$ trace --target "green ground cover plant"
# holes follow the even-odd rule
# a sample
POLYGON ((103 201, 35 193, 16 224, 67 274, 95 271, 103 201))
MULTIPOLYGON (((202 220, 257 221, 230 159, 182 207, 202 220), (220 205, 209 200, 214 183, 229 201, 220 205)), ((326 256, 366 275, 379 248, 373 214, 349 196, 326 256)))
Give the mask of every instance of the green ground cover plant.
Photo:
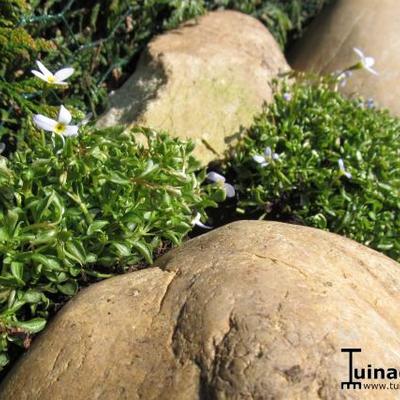
POLYGON ((240 1, 232 0, 107 0, 95 2, 84 0, 0 0, 0 175, 0 369, 6 365, 17 347, 28 348, 33 335, 43 329, 49 316, 84 284, 148 264, 166 247, 179 244, 195 225, 208 229, 202 222, 207 207, 214 207, 234 190, 218 176, 214 175, 214 184, 203 185, 206 176, 192 156, 193 144, 170 138, 167 134, 139 128, 128 130, 118 128, 99 130, 91 125, 74 125, 80 131, 77 136, 64 138, 59 126, 55 124, 52 135, 36 129, 32 122, 39 114, 57 119, 61 104, 65 104, 76 120, 82 121, 89 112, 95 118, 106 106, 108 93, 121 85, 134 70, 140 52, 153 36, 188 19, 218 8, 236 9, 253 15, 266 23, 283 48, 291 35, 295 37, 328 0, 299 1, 257 0, 240 1), (67 65, 74 67, 75 73, 68 85, 55 87, 33 76, 30 71, 39 67, 34 63, 39 59, 54 72, 67 65), (144 142, 136 140, 144 136, 144 142))
POLYGON ((90 127, 80 127, 79 136, 64 139, 32 128, 25 141, 19 142, 17 151, 8 159, 0 156, 0 259, 2 267, 0 277, 0 367, 7 363, 7 347, 10 342, 27 347, 31 336, 43 328, 55 302, 75 294, 80 283, 85 283, 88 278, 103 278, 125 270, 129 267, 152 263, 154 255, 169 244, 178 245, 193 227, 193 220, 198 213, 204 215, 205 208, 216 206, 216 201, 225 198, 225 192, 217 185, 200 186, 206 173, 198 173, 199 165, 191 155, 193 145, 147 129, 124 130, 119 127, 100 131, 90 127), (145 144, 137 143, 138 134, 145 137, 145 144))
POLYGON ((238 199, 237 204, 231 204, 239 213, 256 218, 294 222, 339 233, 380 251, 395 259, 400 261, 400 197, 400 119, 389 116, 389 112, 375 109, 371 100, 347 99, 337 92, 338 81, 331 77, 323 78, 299 76, 291 86, 286 82, 277 83, 275 99, 256 119, 253 126, 244 134, 241 143, 230 154, 231 159, 226 163, 224 171, 231 183, 235 183, 238 199))

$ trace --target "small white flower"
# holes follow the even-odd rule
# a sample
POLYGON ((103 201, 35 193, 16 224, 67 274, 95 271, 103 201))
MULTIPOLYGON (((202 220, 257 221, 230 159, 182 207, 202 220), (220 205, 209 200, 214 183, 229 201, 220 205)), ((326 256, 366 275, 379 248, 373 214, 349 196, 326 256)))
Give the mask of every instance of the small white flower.
POLYGON ((346 85, 348 80, 352 75, 352 71, 348 70, 345 70, 337 75, 337 79, 341 87, 347 86, 346 85))
POLYGON ((76 136, 78 133, 79 126, 75 125, 68 125, 71 121, 72 117, 70 112, 62 105, 61 105, 57 121, 40 114, 34 115, 33 120, 34 124, 40 129, 43 129, 47 131, 52 132, 65 137, 76 136))
POLYGON ((32 70, 31 72, 36 76, 47 83, 61 85, 68 85, 64 81, 72 75, 74 71, 73 67, 69 67, 61 69, 54 74, 47 69, 41 62, 37 60, 36 62, 40 71, 32 70))
POLYGON ((373 98, 368 98, 365 102, 365 107, 368 109, 374 109, 375 107, 375 103, 373 98))
POLYGON ((288 92, 285 92, 283 95, 284 100, 289 101, 291 101, 292 97, 292 94, 288 92))
POLYGON ((193 226, 198 226, 204 229, 212 229, 212 227, 204 224, 200 221, 201 219, 201 214, 199 213, 197 213, 195 217, 194 217, 192 221, 191 221, 193 226))
POLYGON ((230 198, 235 196, 235 190, 233 186, 231 184, 227 183, 225 177, 215 172, 210 172, 207 174, 207 178, 211 181, 216 183, 223 187, 226 193, 226 196, 230 198))
POLYGON ((349 179, 353 178, 352 177, 352 174, 346 170, 343 159, 341 157, 338 161, 339 168, 342 174, 348 178, 349 179))
POLYGON ((268 165, 271 161, 280 159, 279 158, 279 155, 276 153, 272 152, 271 148, 269 147, 268 147, 264 150, 264 154, 262 155, 255 155, 253 156, 253 160, 259 164, 260 164, 261 167, 264 167, 268 165))
POLYGON ((359 56, 360 60, 360 64, 362 68, 366 70, 375 75, 378 75, 378 73, 375 69, 371 68, 373 67, 375 63, 375 59, 372 57, 365 56, 363 52, 359 49, 357 48, 353 48, 354 52, 359 56))

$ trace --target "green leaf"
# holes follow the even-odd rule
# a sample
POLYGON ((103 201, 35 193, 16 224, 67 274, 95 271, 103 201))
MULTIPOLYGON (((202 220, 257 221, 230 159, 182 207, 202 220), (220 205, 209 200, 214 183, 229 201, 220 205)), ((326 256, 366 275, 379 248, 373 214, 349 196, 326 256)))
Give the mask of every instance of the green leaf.
POLYGON ((65 246, 66 248, 65 252, 66 256, 73 260, 77 261, 80 265, 83 265, 85 261, 86 257, 79 245, 72 242, 67 242, 65 246))
POLYGON ((98 220, 96 221, 95 221, 88 227, 87 232, 88 235, 92 235, 95 232, 101 232, 103 227, 104 227, 109 224, 109 222, 104 220, 98 220))
POLYGON ((49 230, 46 230, 42 231, 31 241, 32 245, 38 245, 54 243, 57 239, 57 234, 58 234, 57 230, 53 229, 49 230))
POLYGON ((145 170, 139 175, 139 178, 143 178, 146 177, 156 171, 159 167, 157 164, 153 164, 155 163, 151 160, 148 160, 146 166, 145 170))
POLYGON ((9 210, 6 215, 5 217, 4 224, 7 230, 10 237, 12 237, 16 228, 18 221, 19 217, 18 216, 18 212, 15 210, 9 210))
POLYGON ((62 271, 63 269, 58 261, 54 258, 40 254, 36 253, 31 256, 31 259, 37 263, 44 265, 46 267, 51 270, 62 271))
POLYGON ((125 257, 127 257, 131 255, 131 251, 129 247, 124 244, 115 242, 114 243, 113 241, 112 246, 116 249, 118 256, 125 257))
POLYGON ((40 291, 32 289, 28 289, 24 294, 23 300, 27 302, 27 303, 34 304, 39 303, 42 301, 43 295, 40 291))
POLYGON ((20 321, 16 323, 13 325, 24 330, 27 332, 32 334, 40 332, 44 328, 46 324, 46 320, 43 318, 35 318, 28 321, 20 321))
POLYGON ((10 274, 2 274, 4 275, 0 275, 0 285, 4 285, 6 287, 12 287, 19 286, 21 282, 20 280, 19 280, 14 276, 10 274))
POLYGON ((1 352, 0 355, 0 369, 4 367, 9 363, 9 359, 6 353, 5 352, 1 352))
POLYGON ((150 251, 146 245, 140 242, 134 242, 133 244, 132 242, 132 247, 136 249, 145 259, 149 264, 153 264, 153 260, 151 251, 150 251))
POLYGON ((109 176, 108 175, 108 180, 114 183, 124 185, 131 185, 132 183, 121 174, 117 172, 111 172, 109 176))
POLYGON ((23 278, 24 268, 24 264, 21 262, 12 262, 11 265, 11 272, 14 277, 21 283, 24 284, 23 278))
POLYGON ((96 262, 98 258, 96 254, 92 253, 89 253, 86 258, 85 262, 89 264, 94 263, 96 262))
POLYGON ((68 296, 72 296, 76 294, 78 290, 78 286, 76 281, 72 280, 69 280, 69 281, 62 284, 58 284, 57 287, 58 290, 62 293, 68 296))
POLYGON ((9 239, 10 237, 10 236, 7 229, 4 227, 0 227, 0 241, 5 241, 9 239))

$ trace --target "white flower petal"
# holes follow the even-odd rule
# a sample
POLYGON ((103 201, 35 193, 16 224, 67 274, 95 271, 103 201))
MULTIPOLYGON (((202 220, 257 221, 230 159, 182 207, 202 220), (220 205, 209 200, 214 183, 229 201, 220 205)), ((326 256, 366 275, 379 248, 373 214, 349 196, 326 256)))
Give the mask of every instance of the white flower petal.
POLYGON ((47 131, 53 132, 57 124, 57 121, 40 114, 38 114, 33 116, 33 121, 36 126, 40 129, 43 129, 47 131))
POLYGON ((365 67, 365 68, 369 68, 373 66, 375 63, 375 59, 372 57, 365 57, 364 61, 365 67))
POLYGON ((221 175, 215 172, 209 172, 207 175, 207 177, 210 181, 215 182, 225 182, 226 178, 221 175))
POLYGON ((348 79, 352 76, 352 71, 346 70, 348 71, 345 71, 340 74, 339 74, 337 78, 340 83, 340 86, 343 87, 347 84, 348 79))
POLYGON ((334 77, 335 75, 337 80, 341 80, 346 78, 345 72, 342 72, 338 74, 337 73, 336 71, 333 75, 334 77))
POLYGON ((375 75, 379 75, 377 71, 374 69, 370 67, 365 67, 366 70, 375 75))
POLYGON ((268 148, 265 148, 264 152, 265 158, 271 158, 272 154, 272 151, 270 147, 266 147, 268 148))
POLYGON ((260 155, 254 155, 253 158, 254 161, 260 164, 266 163, 265 157, 260 155))
POLYGON ((211 229, 213 228, 204 224, 200 221, 201 219, 201 214, 199 213, 198 212, 192 221, 192 225, 198 226, 205 229, 211 229))
POLYGON ((232 185, 228 183, 224 183, 224 188, 226 192, 226 196, 229 198, 231 198, 235 196, 235 189, 232 185))
POLYGON ((349 172, 347 172, 345 167, 343 159, 340 158, 338 161, 339 168, 343 174, 345 176, 349 179, 353 178, 352 177, 352 174, 349 172))
POLYGON ((375 107, 375 103, 373 99, 371 98, 370 98, 365 102, 365 106, 369 109, 373 109, 375 107))
POLYGON ((66 137, 77 136, 78 134, 79 127, 76 125, 69 125, 65 127, 65 131, 61 134, 66 137))
POLYGON ((54 76, 56 79, 57 83, 61 83, 61 81, 63 81, 68 78, 74 73, 74 69, 70 67, 65 68, 61 69, 54 74, 54 76))
POLYGON ((287 92, 283 94, 283 98, 287 101, 290 101, 292 98, 292 94, 287 92))
POLYGON ((278 160, 280 158, 279 154, 275 153, 274 152, 272 156, 273 160, 278 160))
POLYGON ((354 52, 362 59, 364 59, 364 54, 361 50, 357 48, 353 48, 354 52))
POLYGON ((195 224, 195 225, 200 227, 204 229, 212 229, 212 227, 204 224, 199 221, 195 224))
POLYGON ((54 75, 41 63, 38 59, 36 62, 40 70, 46 78, 49 77, 53 77, 54 75))
POLYGON ((45 75, 40 72, 35 70, 31 70, 32 74, 33 74, 42 80, 47 82, 47 79, 45 75))
POLYGON ((58 121, 66 125, 70 123, 72 118, 71 114, 62 104, 59 111, 58 120, 58 121))
POLYGON ((4 151, 6 147, 5 143, 0 142, 0 153, 1 155, 4 151))

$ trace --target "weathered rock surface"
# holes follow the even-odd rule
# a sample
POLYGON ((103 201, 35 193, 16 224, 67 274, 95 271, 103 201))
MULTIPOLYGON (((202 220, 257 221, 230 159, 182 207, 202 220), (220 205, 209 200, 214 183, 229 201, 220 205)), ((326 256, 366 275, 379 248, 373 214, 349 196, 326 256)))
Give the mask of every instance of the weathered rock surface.
MULTIPOLYGON (((190 241, 159 259, 154 268, 113 278, 85 289, 60 312, 11 372, 0 388, 0 399, 41 400, 189 399, 331 399, 352 398, 377 399, 376 391, 340 390, 340 382, 348 377, 348 357, 339 350, 345 347, 363 348, 355 357, 355 367, 371 365, 387 367, 400 367, 400 282, 399 265, 385 256, 347 239, 314 229, 271 222, 241 221, 224 227, 190 241)), ((393 391, 379 391, 379 399, 393 398, 393 391)))
POLYGON ((110 98, 111 108, 99 120, 99 126, 111 126, 117 124, 138 124, 168 131, 176 137, 193 139, 198 144, 194 154, 205 164, 222 154, 231 136, 237 132, 241 125, 246 126, 250 124, 255 114, 260 111, 262 104, 271 99, 270 80, 280 72, 287 70, 288 66, 279 47, 270 33, 260 22, 249 16, 233 11, 216 11, 185 24, 180 28, 156 37, 149 45, 142 56, 136 71, 126 83, 110 98))
POLYGON ((379 76, 374 76, 365 71, 356 71, 343 89, 348 95, 354 92, 361 94, 366 98, 372 97, 381 107, 389 108, 395 115, 400 115, 399 89, 400 71, 399 67, 400 61, 400 2, 396 0, 336 0, 321 13, 312 24, 304 36, 293 48, 289 55, 289 62, 294 69, 306 71, 307 70, 319 73, 328 73, 343 69, 357 61, 357 57, 353 51, 353 46, 362 49, 366 55, 374 57, 376 61, 376 66, 379 76))

